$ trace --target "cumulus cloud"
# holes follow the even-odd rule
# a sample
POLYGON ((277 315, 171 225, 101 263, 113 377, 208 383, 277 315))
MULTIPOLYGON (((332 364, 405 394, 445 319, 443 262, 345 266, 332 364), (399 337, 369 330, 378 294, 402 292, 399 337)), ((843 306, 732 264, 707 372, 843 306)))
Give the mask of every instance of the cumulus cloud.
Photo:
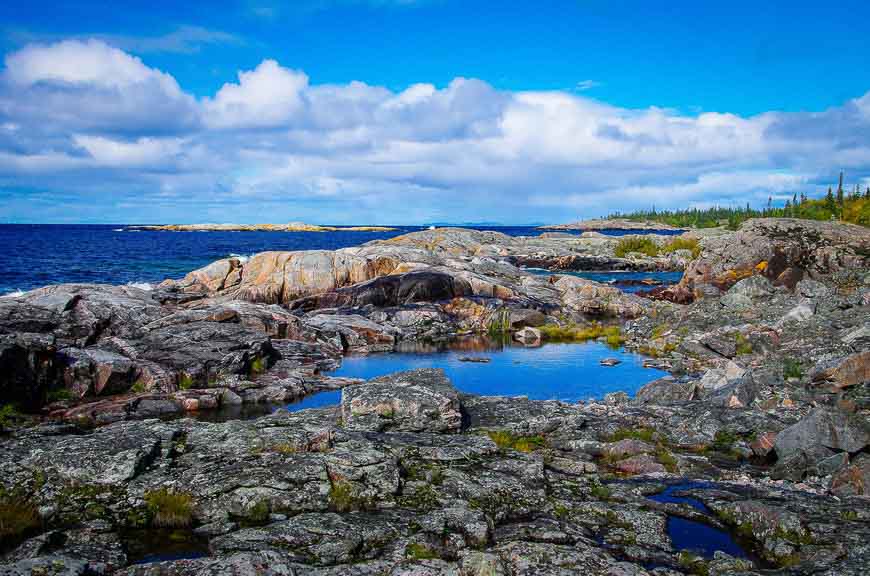
POLYGON ((398 92, 356 81, 345 84, 313 84, 306 73, 268 59, 225 84, 212 96, 196 100, 168 74, 98 40, 72 40, 28 46, 7 56, 0 78, 0 181, 5 186, 57 189, 89 196, 111 195, 128 220, 191 220, 191 205, 202 218, 259 221, 289 219, 343 222, 418 222, 433 220, 557 221, 635 207, 759 203, 797 191, 821 190, 821 180, 842 168, 857 178, 866 178, 870 169, 870 93, 819 113, 767 113, 747 118, 727 113, 682 114, 662 108, 625 109, 570 92, 504 92, 474 78, 456 78, 444 88, 421 82, 398 92))

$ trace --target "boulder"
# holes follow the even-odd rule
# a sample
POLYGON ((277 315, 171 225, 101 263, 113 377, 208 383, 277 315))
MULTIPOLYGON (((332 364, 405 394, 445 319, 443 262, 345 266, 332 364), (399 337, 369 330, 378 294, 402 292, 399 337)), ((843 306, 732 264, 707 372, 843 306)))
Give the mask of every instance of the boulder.
POLYGON ((664 404, 684 402, 691 400, 695 397, 697 388, 697 383, 693 381, 687 381, 677 380, 671 376, 664 377, 650 382, 639 389, 635 395, 634 403, 639 404, 664 404))
POLYGON ((844 357, 821 363, 810 372, 810 379, 817 384, 825 384, 837 390, 870 382, 870 349, 844 357))
POLYGON ((531 327, 527 327, 521 329, 514 333, 513 337, 514 339, 527 345, 539 345, 542 340, 542 335, 540 330, 531 327))
POLYGON ((863 495, 865 496, 870 495, 870 456, 862 455, 857 458, 853 463, 840 470, 833 478, 831 484, 831 491, 838 496, 863 495))
POLYGON ((348 429, 446 433, 458 433, 462 426, 462 410, 458 393, 441 369, 418 369, 389 375, 372 380, 364 384, 347 387, 342 390, 341 409, 345 425, 348 429))
POLYGON ((861 450, 870 443, 870 434, 865 423, 855 416, 841 411, 825 408, 817 408, 798 422, 778 434, 774 446, 778 460, 775 475, 781 477, 798 478, 809 468, 815 467, 817 463, 834 455, 838 452, 855 453, 861 450))
POLYGON ((732 309, 747 309, 753 306, 755 301, 760 299, 767 298, 773 293, 773 287, 769 280, 762 276, 758 275, 754 275, 739 281, 727 291, 720 301, 722 305, 732 309))

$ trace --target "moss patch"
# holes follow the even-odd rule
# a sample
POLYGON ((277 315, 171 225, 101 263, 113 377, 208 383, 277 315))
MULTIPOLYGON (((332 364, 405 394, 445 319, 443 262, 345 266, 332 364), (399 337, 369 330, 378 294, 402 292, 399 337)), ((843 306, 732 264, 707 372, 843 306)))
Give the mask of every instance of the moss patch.
POLYGON ((41 523, 35 504, 23 499, 6 495, 0 495, 0 549, 8 543, 15 542, 19 540, 40 527, 41 523))
POLYGON ((620 347, 625 341, 619 326, 603 326, 598 323, 593 323, 587 326, 569 325, 564 326, 546 325, 539 328, 541 332, 543 339, 547 341, 566 342, 579 342, 602 338, 609 345, 613 347, 620 347))
POLYGON ((416 543, 411 543, 406 546, 405 553, 406 557, 417 560, 436 559, 440 557, 436 552, 424 544, 416 543))

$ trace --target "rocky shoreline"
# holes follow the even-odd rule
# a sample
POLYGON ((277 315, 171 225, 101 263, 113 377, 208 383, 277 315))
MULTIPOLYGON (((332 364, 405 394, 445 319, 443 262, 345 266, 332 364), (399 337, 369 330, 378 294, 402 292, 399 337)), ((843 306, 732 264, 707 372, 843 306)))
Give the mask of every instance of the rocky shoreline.
MULTIPOLYGON (((701 236, 697 258, 690 250, 616 256, 620 239, 593 233, 516 238, 493 232, 456 229, 428 230, 337 251, 265 252, 244 260, 226 258, 148 292, 129 286, 59 285, 0 299, 0 403, 14 403, 30 416, 7 413, 0 421, 0 574, 11 574, 575 574, 864 574, 870 561, 870 230, 856 226, 784 219, 749 220, 739 230, 701 236), (618 327, 627 348, 647 354, 672 375, 647 384, 633 399, 622 393, 580 404, 462 394, 439 370, 406 371, 366 382, 325 376, 345 355, 393 350, 404 343, 446 340, 470 334, 503 333, 534 347, 553 334, 578 333, 591 322, 618 327), (341 389, 340 405, 218 423, 182 417, 220 407, 280 403, 321 391, 341 389), (643 297, 560 272, 582 270, 686 270, 681 282, 643 297), (678 537, 680 521, 692 531, 727 539, 730 553, 698 554, 678 537), (133 541, 166 532, 157 552, 181 543, 182 552, 140 564, 133 541), (524 267, 548 268, 553 275, 531 275, 524 267)), ((650 234, 642 237, 661 247, 674 237, 650 234)))
POLYGON ((172 231, 206 231, 239 232, 263 231, 270 232, 330 232, 337 231, 360 232, 380 232, 395 231, 396 228, 380 226, 346 226, 340 227, 309 224, 302 222, 292 222, 285 224, 181 224, 133 226, 130 228, 141 230, 172 231))
POLYGON ((608 219, 599 219, 587 220, 564 224, 541 226, 540 229, 551 230, 572 230, 593 231, 610 230, 643 231, 678 231, 679 229, 667 224, 653 221, 639 221, 616 218, 608 219))

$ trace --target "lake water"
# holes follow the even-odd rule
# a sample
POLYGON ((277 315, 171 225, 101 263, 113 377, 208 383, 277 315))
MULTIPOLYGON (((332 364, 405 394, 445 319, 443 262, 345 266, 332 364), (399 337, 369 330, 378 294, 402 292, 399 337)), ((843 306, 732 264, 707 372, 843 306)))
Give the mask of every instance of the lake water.
MULTIPOLYGON (((400 226, 393 232, 180 232, 135 230, 126 225, 13 225, 0 225, 0 295, 52 284, 73 282, 121 284, 132 283, 156 283, 168 278, 178 278, 193 270, 216 260, 234 255, 245 256, 268 250, 285 250, 336 249, 359 245, 372 240, 380 240, 423 229, 419 226, 400 226)), ((529 226, 497 227, 473 227, 471 228, 493 230, 514 236, 539 236, 543 231, 529 226)), ((620 235, 624 231, 609 231, 614 235, 620 235)))
POLYGON ((623 271, 553 271, 537 268, 526 268, 526 271, 536 275, 548 276, 556 273, 573 276, 612 285, 628 293, 634 293, 644 290, 648 290, 656 286, 677 284, 681 280, 683 271, 667 271, 645 272, 623 271))

